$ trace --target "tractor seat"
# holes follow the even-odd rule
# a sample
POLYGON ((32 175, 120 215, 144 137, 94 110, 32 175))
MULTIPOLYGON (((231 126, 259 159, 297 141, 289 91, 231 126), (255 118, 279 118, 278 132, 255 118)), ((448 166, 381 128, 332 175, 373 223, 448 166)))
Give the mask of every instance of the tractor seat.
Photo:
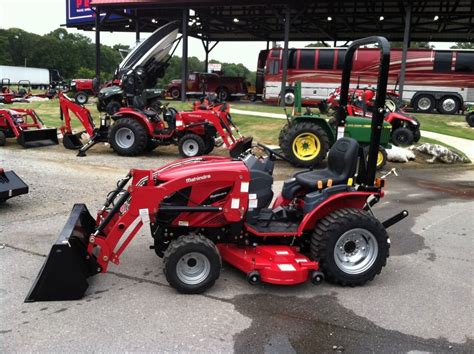
POLYGON ((327 186, 329 180, 332 180, 332 185, 346 184, 349 178, 352 178, 356 172, 359 148, 357 141, 351 138, 341 138, 333 145, 328 154, 328 167, 325 169, 298 173, 294 176, 298 184, 310 190, 318 190, 318 181, 322 181, 323 189, 327 186))

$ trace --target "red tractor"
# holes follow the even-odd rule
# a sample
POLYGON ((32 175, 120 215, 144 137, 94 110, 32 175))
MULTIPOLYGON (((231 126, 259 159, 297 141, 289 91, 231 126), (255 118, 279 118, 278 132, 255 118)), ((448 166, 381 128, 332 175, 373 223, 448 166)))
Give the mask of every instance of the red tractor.
MULTIPOLYGON (((420 122, 414 117, 405 113, 397 102, 399 102, 399 96, 393 91, 386 97, 385 106, 386 114, 384 120, 392 125, 391 134, 391 139, 392 143, 398 146, 403 145, 410 145, 419 141, 421 137, 420 128, 420 122)), ((350 116, 371 118, 373 114, 374 104, 376 97, 376 91, 370 87, 362 89, 358 88, 349 90, 350 104, 346 107, 350 116)), ((336 110, 339 104, 341 88, 338 88, 331 93, 326 101, 320 103, 319 108, 323 113, 328 112, 328 109, 336 110)))
POLYGON ((135 156, 154 149, 161 145, 169 145, 174 144, 178 145, 180 154, 184 157, 192 157, 210 153, 216 145, 216 138, 220 137, 224 145, 229 149, 238 140, 233 136, 232 128, 233 124, 225 106, 219 110, 202 110, 187 112, 180 112, 161 104, 160 111, 145 109, 143 104, 138 102, 139 96, 135 101, 135 107, 123 107, 111 117, 106 115, 102 117, 100 127, 96 127, 88 109, 75 103, 67 96, 61 93, 60 98, 61 116, 64 122, 60 129, 63 135, 63 145, 69 149, 79 149, 78 156, 85 156, 86 151, 98 142, 108 142, 119 155, 128 156, 135 156), (91 138, 84 146, 80 140, 81 133, 73 134, 71 124, 71 112, 76 116, 84 127, 85 131, 91 138))
POLYGON ((57 132, 57 128, 45 128, 44 124, 40 117, 31 109, 25 109, 13 108, 11 109, 0 109, 0 146, 5 146, 7 138, 16 138, 17 142, 25 148, 45 146, 58 144, 57 132))
POLYGON ((54 245, 25 301, 68 300, 81 298, 88 286, 87 277, 106 272, 111 262, 119 265, 121 255, 142 226, 149 226, 156 254, 163 258, 164 271, 169 284, 181 293, 202 293, 211 287, 219 277, 223 260, 244 272, 251 284, 262 282, 285 285, 297 284, 310 280, 317 285, 324 279, 344 285, 354 286, 366 283, 380 273, 388 258, 390 243, 386 229, 408 215, 406 210, 381 223, 372 212, 372 208, 384 195, 384 179, 376 178, 376 161, 383 118, 382 109, 384 104, 390 56, 389 42, 383 37, 371 37, 353 42, 347 51, 342 82, 343 94, 337 116, 340 133, 344 130, 349 82, 353 56, 357 47, 377 42, 380 46, 382 54, 376 106, 372 124, 372 140, 367 157, 356 141, 350 138, 340 138, 330 150, 327 169, 302 171, 284 183, 282 190, 272 205, 272 191, 274 158, 272 149, 263 147, 269 156, 262 158, 252 154, 250 137, 240 141, 231 149, 231 158, 206 156, 179 160, 153 170, 132 169, 126 177, 119 181, 94 220, 84 204, 76 204, 58 240, 54 245))

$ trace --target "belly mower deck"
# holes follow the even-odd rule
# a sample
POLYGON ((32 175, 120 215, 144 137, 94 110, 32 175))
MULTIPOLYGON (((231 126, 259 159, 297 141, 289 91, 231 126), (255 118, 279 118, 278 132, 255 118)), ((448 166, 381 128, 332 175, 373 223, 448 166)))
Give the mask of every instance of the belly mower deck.
POLYGON ((313 283, 318 284, 324 279, 323 275, 319 270, 318 262, 312 261, 305 256, 297 252, 296 247, 274 245, 250 246, 243 247, 232 244, 218 244, 217 246, 222 257, 225 261, 247 274, 247 279, 251 284, 255 284, 260 281, 281 285, 293 285, 303 283, 310 279, 313 283))

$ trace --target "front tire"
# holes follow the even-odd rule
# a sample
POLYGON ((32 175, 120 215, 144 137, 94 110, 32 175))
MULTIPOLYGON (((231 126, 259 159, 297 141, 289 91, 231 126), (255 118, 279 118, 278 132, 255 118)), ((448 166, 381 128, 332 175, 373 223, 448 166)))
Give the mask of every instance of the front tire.
POLYGON ((466 121, 470 127, 474 127, 474 112, 473 112, 466 114, 466 121))
POLYGON ((146 129, 137 121, 131 118, 123 118, 116 121, 113 125, 110 132, 109 141, 113 149, 121 156, 135 156, 143 153, 147 146, 149 140, 146 129))
POLYGON ((4 132, 2 131, 0 131, 0 146, 5 146, 6 142, 6 136, 4 132))
POLYGON ((211 153, 215 147, 216 143, 214 137, 209 136, 204 138, 204 152, 202 152, 206 155, 211 153))
POLYGON ((289 125, 285 135, 281 136, 281 142, 280 146, 285 155, 289 158, 295 166, 306 167, 317 166, 321 161, 325 159, 329 148, 329 139, 325 131, 319 126, 310 122, 298 122, 289 125))
POLYGON ((115 100, 111 100, 106 106, 105 109, 106 113, 111 116, 118 112, 120 110, 121 106, 120 102, 119 102, 115 100))
POLYGON ((87 93, 83 91, 78 91, 74 96, 75 102, 80 105, 83 105, 87 103, 88 101, 88 97, 87 93))
POLYGON ((318 262, 327 280, 345 286, 353 286, 362 285, 371 280, 380 273, 388 258, 390 245, 387 233, 381 222, 362 209, 341 209, 333 212, 319 221, 311 238, 311 257, 318 262))
MULTIPOLYGON (((386 164, 388 160, 387 155, 386 149, 382 146, 379 146, 379 150, 377 156, 376 164, 376 168, 377 170, 381 170, 386 164)), ((368 157, 369 147, 367 146, 364 148, 366 156, 368 157)))
POLYGON ((195 134, 186 134, 179 140, 178 145, 179 152, 182 157, 193 157, 203 155, 205 150, 205 144, 202 138, 195 134))
POLYGON ((413 144, 414 140, 414 135, 412 131, 408 128, 404 127, 399 127, 392 132, 391 139, 394 145, 399 146, 405 146, 413 144))
POLYGON ((179 292, 185 294, 198 294, 202 293, 214 285, 215 281, 219 278, 222 263, 220 255, 217 248, 213 242, 201 235, 190 234, 192 235, 179 236, 179 238, 171 242, 169 246, 165 251, 163 259, 165 276, 170 285, 179 292))

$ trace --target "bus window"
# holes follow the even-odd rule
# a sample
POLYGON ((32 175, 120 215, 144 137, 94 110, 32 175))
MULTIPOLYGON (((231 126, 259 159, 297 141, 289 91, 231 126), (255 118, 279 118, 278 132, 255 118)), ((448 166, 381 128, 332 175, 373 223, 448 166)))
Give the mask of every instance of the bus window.
POLYGON ((327 69, 331 70, 333 69, 334 57, 334 50, 319 50, 318 67, 318 69, 327 69))
POLYGON ((434 69, 433 67, 434 72, 447 72, 451 71, 452 56, 452 52, 450 51, 436 51, 435 54, 434 65, 434 69))
POLYGON ((297 65, 297 50, 295 49, 291 49, 289 50, 288 59, 288 68, 291 69, 296 69, 297 65))
POLYGON ((272 75, 277 74, 279 73, 280 65, 280 61, 278 60, 271 60, 269 63, 267 70, 267 73, 272 75))
POLYGON ((302 49, 300 53, 300 64, 299 69, 302 70, 314 70, 315 57, 315 53, 316 53, 314 49, 302 49))
POLYGON ((456 58, 455 71, 458 72, 469 72, 474 73, 474 52, 458 52, 456 58))
POLYGON ((344 60, 346 52, 346 49, 338 49, 337 65, 336 69, 343 69, 344 60))

